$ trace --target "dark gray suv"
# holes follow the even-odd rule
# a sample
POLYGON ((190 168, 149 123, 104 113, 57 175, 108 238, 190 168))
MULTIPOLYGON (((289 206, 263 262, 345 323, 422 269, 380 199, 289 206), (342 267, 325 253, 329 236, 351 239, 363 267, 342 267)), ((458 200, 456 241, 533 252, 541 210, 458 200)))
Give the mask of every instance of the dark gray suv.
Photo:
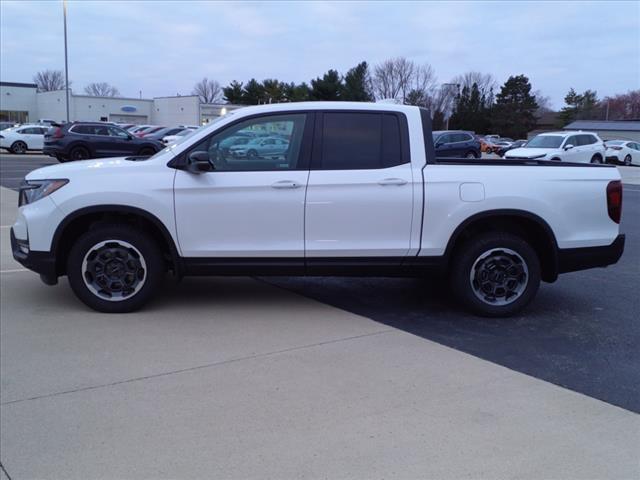
POLYGON ((54 124, 45 135, 43 153, 56 158, 61 162, 72 160, 82 160, 87 159, 136 155, 143 156, 150 156, 165 147, 162 143, 158 141, 136 137, 128 132, 112 124, 96 122, 74 122, 66 124, 54 124))

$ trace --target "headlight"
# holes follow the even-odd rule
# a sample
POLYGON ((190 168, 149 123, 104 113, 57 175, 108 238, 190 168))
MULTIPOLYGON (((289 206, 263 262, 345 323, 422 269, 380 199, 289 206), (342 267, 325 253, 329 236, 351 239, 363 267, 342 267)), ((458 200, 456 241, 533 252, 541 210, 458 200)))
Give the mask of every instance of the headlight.
POLYGON ((19 206, 30 204, 51 194, 68 183, 69 179, 53 179, 49 180, 35 180, 23 181, 20 186, 19 199, 19 206))

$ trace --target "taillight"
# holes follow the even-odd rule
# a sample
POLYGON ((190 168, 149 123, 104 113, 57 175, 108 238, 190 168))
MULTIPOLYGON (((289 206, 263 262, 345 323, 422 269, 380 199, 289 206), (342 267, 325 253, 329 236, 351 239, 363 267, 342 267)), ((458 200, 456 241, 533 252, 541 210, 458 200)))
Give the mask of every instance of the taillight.
POLYGON ((608 183, 606 191, 607 195, 607 205, 609 217, 616 223, 619 224, 621 219, 622 202, 622 198, 623 190, 621 181, 612 181, 608 183))
POLYGON ((52 138, 57 139, 64 137, 64 134, 61 128, 57 126, 53 134, 52 138))

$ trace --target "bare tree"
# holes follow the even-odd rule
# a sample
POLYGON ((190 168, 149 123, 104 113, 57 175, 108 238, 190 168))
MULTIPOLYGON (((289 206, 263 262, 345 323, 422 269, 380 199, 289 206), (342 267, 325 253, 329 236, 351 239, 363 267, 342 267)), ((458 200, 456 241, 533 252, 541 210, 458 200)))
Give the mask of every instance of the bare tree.
POLYGON ((210 80, 206 77, 195 85, 192 94, 194 95, 198 95, 201 103, 218 103, 222 101, 223 97, 223 92, 219 83, 214 80, 210 80))
POLYGON ((485 97, 485 106, 489 107, 493 104, 494 98, 494 93, 497 87, 497 83, 494 77, 490 74, 484 74, 480 72, 472 71, 454 77, 451 83, 460 84, 460 91, 466 87, 470 91, 474 83, 477 85, 480 95, 485 97))
POLYGON ((415 64, 411 61, 403 57, 388 59, 374 67, 372 80, 375 94, 380 99, 396 99, 404 102, 404 100, 411 89, 410 87, 413 77, 414 79, 415 64))
POLYGON ((435 70, 428 64, 421 65, 402 57, 388 59, 374 67, 372 80, 374 91, 378 99, 394 99, 406 103, 424 106, 429 106, 430 100, 433 95, 436 83, 435 70))
POLYGON ((37 91, 42 92, 59 90, 63 90, 65 87, 65 82, 63 73, 59 70, 46 70, 38 72, 33 78, 33 82, 37 84, 37 91))
POLYGON ((94 82, 86 86, 84 90, 86 94, 91 96, 112 97, 116 97, 120 96, 120 92, 116 87, 109 84, 105 82, 94 82))
POLYGON ((532 93, 535 97, 537 105, 538 103, 538 108, 535 113, 536 117, 541 117, 544 113, 552 112, 551 104, 551 100, 549 96, 544 96, 540 90, 536 90, 532 93))

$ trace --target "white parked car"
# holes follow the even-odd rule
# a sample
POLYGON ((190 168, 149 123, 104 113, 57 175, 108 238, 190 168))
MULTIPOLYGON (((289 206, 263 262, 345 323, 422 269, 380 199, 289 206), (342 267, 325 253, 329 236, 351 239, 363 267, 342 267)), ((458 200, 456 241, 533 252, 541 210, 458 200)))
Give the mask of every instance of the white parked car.
POLYGON ((44 136, 50 127, 39 125, 20 125, 22 126, 5 129, 0 132, 0 147, 9 151, 15 154, 21 154, 25 153, 29 150, 42 150, 44 142, 44 136))
POLYGON ((615 162, 616 163, 621 163, 628 166, 633 165, 640 165, 640 142, 627 141, 621 140, 614 140, 605 142, 606 146, 606 160, 615 162))
POLYGON ((127 312, 143 306, 159 289, 166 271, 177 275, 273 275, 430 276, 446 274, 451 292, 471 311, 485 316, 507 316, 519 311, 533 299, 541 281, 554 282, 560 273, 615 264, 624 251, 624 236, 619 230, 622 202, 622 186, 618 169, 610 165, 561 164, 545 161, 500 162, 490 159, 436 158, 429 111, 415 106, 354 102, 305 102, 245 107, 148 158, 126 157, 66 163, 31 171, 20 188, 18 217, 10 232, 14 259, 38 273, 47 285, 66 275, 76 296, 92 308, 106 312, 127 312), (287 148, 274 156, 231 158, 221 153, 226 140, 237 135, 263 134, 288 139, 287 148))
POLYGON ((605 163, 605 148, 604 143, 596 133, 577 131, 571 132, 555 132, 539 134, 528 142, 524 147, 510 150, 505 155, 505 159, 525 159, 548 160, 582 163, 605 163))
POLYGON ((174 135, 169 135, 162 138, 161 142, 167 145, 180 142, 190 135, 194 133, 197 129, 186 128, 178 133, 174 135))

